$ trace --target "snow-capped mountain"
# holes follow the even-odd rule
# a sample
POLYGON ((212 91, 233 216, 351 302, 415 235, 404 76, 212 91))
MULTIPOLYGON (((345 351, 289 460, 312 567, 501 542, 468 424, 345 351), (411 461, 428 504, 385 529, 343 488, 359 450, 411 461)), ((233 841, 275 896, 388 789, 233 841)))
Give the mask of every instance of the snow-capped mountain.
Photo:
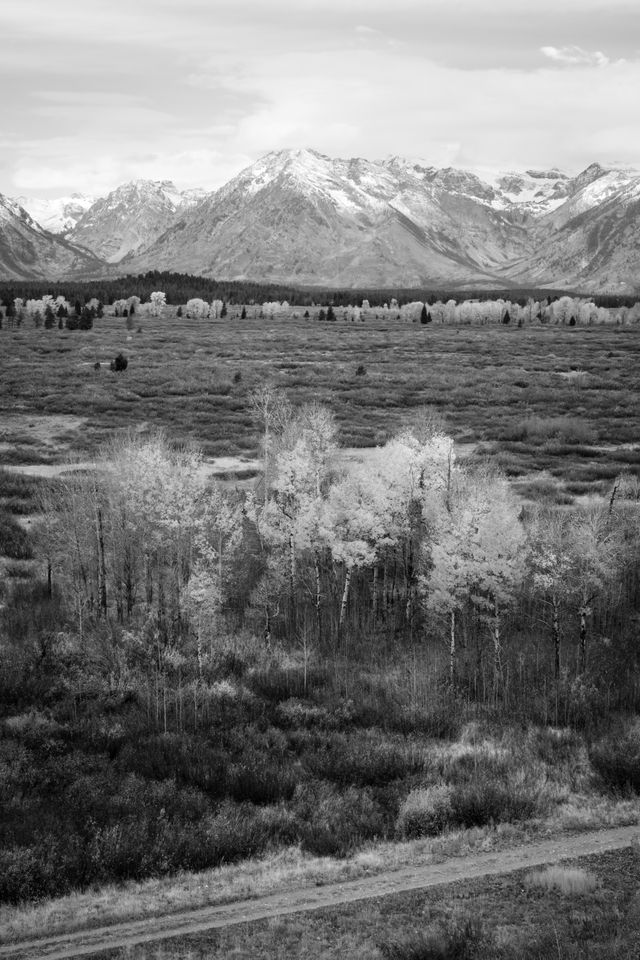
POLYGON ((556 169, 497 172, 478 169, 438 168, 419 160, 395 156, 375 162, 360 158, 332 159, 310 149, 276 151, 266 155, 215 192, 178 190, 171 181, 133 181, 92 204, 67 237, 94 252, 110 275, 151 270, 172 270, 216 277, 338 286, 394 286, 535 285, 591 290, 640 291, 640 171, 594 163, 575 177, 556 169))
POLYGON ((116 263, 133 251, 138 251, 154 240, 174 222, 177 213, 200 201, 203 192, 196 190, 181 193, 171 181, 136 180, 125 184, 93 203, 69 233, 69 239, 86 247, 108 263, 116 263))
POLYGON ((559 286, 594 292, 600 290, 640 292, 640 172, 630 170, 609 170, 593 165, 573 181, 572 193, 565 203, 539 221, 532 233, 532 249, 526 260, 512 263, 510 274, 512 279, 526 278, 526 283, 549 282, 550 277, 559 286))
POLYGON ((16 202, 0 194, 0 277, 4 279, 56 279, 80 274, 89 276, 101 273, 104 265, 87 250, 79 247, 62 238, 48 233, 16 202))
POLYGON ((44 199, 24 197, 18 197, 14 199, 44 229, 55 234, 66 234, 73 229, 84 214, 95 203, 96 197, 75 193, 69 196, 51 199, 44 199))
POLYGON ((521 225, 490 204, 495 192, 472 174, 405 163, 396 158, 378 163, 359 158, 333 160, 309 149, 270 153, 178 219, 159 239, 140 254, 127 257, 120 265, 127 270, 176 269, 223 277, 281 280, 303 283, 414 285, 429 282, 472 282, 480 278, 497 283, 497 273, 508 259, 522 255, 527 237, 521 225))

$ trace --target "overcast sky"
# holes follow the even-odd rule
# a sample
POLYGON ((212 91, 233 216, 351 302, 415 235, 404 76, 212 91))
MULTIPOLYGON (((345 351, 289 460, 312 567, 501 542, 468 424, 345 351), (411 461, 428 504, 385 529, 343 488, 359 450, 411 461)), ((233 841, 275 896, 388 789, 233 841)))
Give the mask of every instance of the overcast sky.
POLYGON ((507 169, 557 166, 575 173, 595 160, 640 166, 640 0, 14 0, 2 0, 0 7, 0 142, 0 193, 53 198, 74 191, 101 194, 133 178, 173 179, 177 186, 216 188, 270 149, 310 146, 332 156, 360 156, 374 159, 399 154, 437 164, 507 169))

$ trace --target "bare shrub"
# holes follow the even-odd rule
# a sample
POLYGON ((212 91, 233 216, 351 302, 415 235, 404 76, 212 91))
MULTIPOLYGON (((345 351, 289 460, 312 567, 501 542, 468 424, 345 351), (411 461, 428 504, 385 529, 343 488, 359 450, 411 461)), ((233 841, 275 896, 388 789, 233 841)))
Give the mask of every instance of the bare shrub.
POLYGON ((577 896, 595 892, 598 886, 597 878, 583 869, 566 867, 559 865, 553 865, 530 874, 525 881, 525 885, 530 888, 538 887, 548 891, 557 891, 566 896, 577 896))
POLYGON ((451 796, 452 788, 448 785, 435 785, 411 791, 401 805, 396 823, 396 834, 405 839, 412 839, 424 836, 432 836, 441 833, 450 822, 452 817, 451 796))
POLYGON ((568 443, 593 443, 597 437, 591 425, 580 418, 567 416, 561 417, 543 417, 533 415, 520 421, 508 431, 504 439, 536 442, 541 443, 552 440, 568 443))
POLYGON ((481 955, 480 950, 485 946, 490 946, 489 939, 480 922, 470 918, 456 918, 439 930, 415 931, 396 939, 380 943, 380 950, 384 960, 470 960, 481 955))

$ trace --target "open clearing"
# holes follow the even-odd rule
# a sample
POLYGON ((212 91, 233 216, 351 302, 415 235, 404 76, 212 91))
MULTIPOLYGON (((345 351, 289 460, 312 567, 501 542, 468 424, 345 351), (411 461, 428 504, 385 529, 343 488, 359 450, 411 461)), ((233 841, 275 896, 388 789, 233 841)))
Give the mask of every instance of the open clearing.
POLYGON ((330 907, 504 873, 625 848, 637 843, 639 838, 638 826, 633 826, 589 833, 563 839, 546 840, 509 850, 469 856, 446 861, 441 864, 407 868, 325 887, 290 889, 271 896, 144 920, 33 941, 0 946, 0 957, 16 960, 58 960, 124 948, 128 950, 140 944, 196 934, 205 931, 330 907))

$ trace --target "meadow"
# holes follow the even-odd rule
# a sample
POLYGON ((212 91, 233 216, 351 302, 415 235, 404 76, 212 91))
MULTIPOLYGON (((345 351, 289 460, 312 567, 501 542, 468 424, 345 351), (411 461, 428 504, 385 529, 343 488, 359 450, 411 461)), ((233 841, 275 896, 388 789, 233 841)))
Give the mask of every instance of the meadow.
POLYGON ((428 326, 376 320, 373 310, 363 323, 320 323, 313 308, 310 317, 261 319, 251 307, 245 321, 233 306, 224 320, 178 319, 168 307, 163 318, 140 317, 140 332, 127 331, 124 319, 106 315, 89 332, 22 328, 0 330, 3 361, 0 385, 0 441, 5 463, 44 463, 63 459, 70 453, 82 459, 91 456, 111 431, 128 427, 162 426, 176 439, 194 438, 209 456, 259 456, 259 429, 247 399, 251 391, 267 382, 284 389, 294 405, 313 399, 329 405, 338 419, 342 447, 364 447, 382 444, 426 406, 439 412, 458 443, 473 445, 517 482, 524 496, 560 501, 591 493, 606 493, 619 472, 640 472, 639 428, 640 339, 635 328, 615 326, 428 326), (52 429, 48 440, 21 429, 20 419, 32 415, 82 418, 75 430, 52 429), (107 365, 120 351, 130 360, 127 370, 114 376, 107 365))

